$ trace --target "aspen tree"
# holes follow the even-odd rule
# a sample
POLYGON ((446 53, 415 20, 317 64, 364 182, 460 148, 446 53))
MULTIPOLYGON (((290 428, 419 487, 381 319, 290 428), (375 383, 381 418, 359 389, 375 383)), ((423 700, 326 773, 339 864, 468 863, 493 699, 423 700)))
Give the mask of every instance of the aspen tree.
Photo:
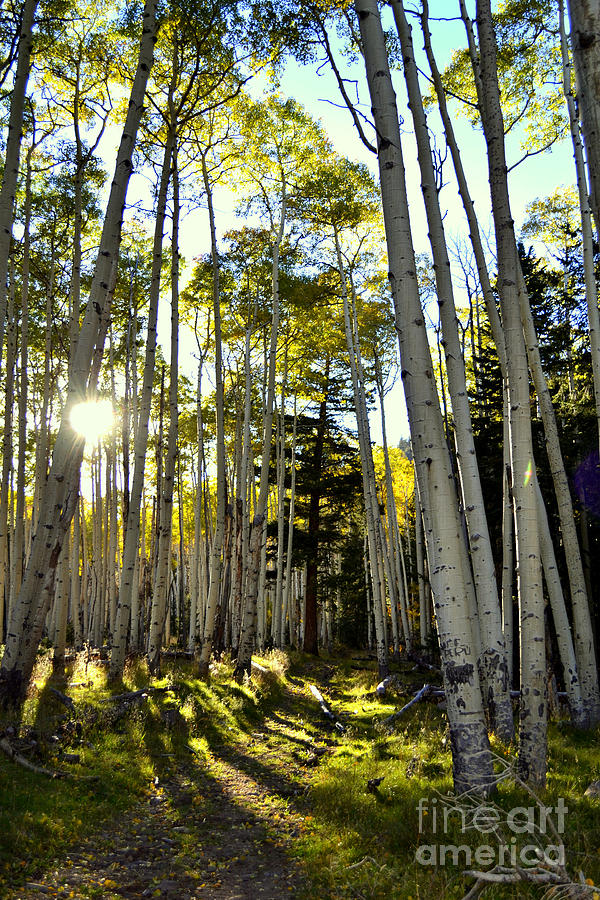
POLYGON ((503 740, 510 741, 514 733, 512 706, 508 690, 505 651, 495 570, 474 442, 467 391, 464 357, 460 345, 453 287, 443 222, 438 199, 429 134, 421 94, 411 35, 403 5, 399 0, 393 0, 392 7, 402 48, 405 77, 417 144, 423 194, 428 222, 442 328, 446 367, 453 413, 457 458, 470 544, 470 557, 473 569, 481 637, 480 670, 486 702, 490 715, 492 726, 503 740))
POLYGON ((122 675, 127 648, 127 639, 134 592, 137 588, 135 576, 135 569, 138 552, 141 507, 149 429, 150 414, 155 368, 157 337, 157 324, 163 254, 162 248, 168 189, 170 179, 174 141, 174 136, 170 128, 165 143, 158 195, 153 243, 152 264, 144 366, 133 454, 134 460, 134 470, 129 499, 124 541, 119 593, 112 644, 110 668, 109 672, 111 679, 119 679, 122 675))
POLYGON ((288 373, 288 344, 286 343, 284 353, 284 368, 281 387, 280 404, 280 410, 278 418, 277 453, 278 468, 277 487, 277 540, 276 581, 274 597, 273 617, 275 646, 284 647, 284 636, 285 622, 283 614, 284 545, 285 507, 286 490, 285 485, 286 468, 285 459, 286 446, 285 433, 285 408, 288 373))
POLYGON ((198 670, 201 677, 207 677, 213 644, 213 636, 218 609, 221 587, 222 557, 225 527, 226 501, 225 438, 224 413, 224 395, 221 326, 220 274, 212 191, 206 160, 206 153, 201 156, 204 189, 208 204, 211 247, 212 292, 214 322, 215 366, 216 443, 217 447, 217 503, 215 531, 212 539, 208 594, 198 663, 198 670))
POLYGON ((205 558, 201 523, 202 519, 202 502, 204 474, 203 469, 203 427, 201 406, 202 390, 202 357, 198 364, 196 403, 196 421, 198 440, 196 462, 196 491, 194 503, 194 531, 190 586, 191 602, 188 641, 188 650, 195 652, 199 633, 199 620, 204 614, 204 607, 203 603, 205 580, 205 558))
POLYGON ((574 155, 577 186, 581 219, 584 273, 594 392, 596 415, 600 442, 600 315, 598 307, 598 292, 595 275, 592 214, 590 206, 582 141, 575 99, 572 88, 571 66, 564 20, 564 3, 559 0, 559 20, 561 51, 563 70, 563 88, 568 111, 571 137, 574 155))
POLYGON ((296 461, 297 439, 297 397, 294 393, 293 422, 290 469, 290 499, 288 517, 288 535, 286 553, 286 564, 284 576, 281 615, 281 631, 284 635, 286 615, 289 619, 289 642, 294 647, 293 608, 294 604, 291 600, 292 592, 292 560, 296 490, 296 461))
POLYGON ((454 490, 423 316, 419 300, 396 103, 378 7, 373 0, 356 0, 355 7, 358 18, 373 113, 378 136, 378 156, 392 294, 399 337, 403 380, 419 484, 437 497, 431 506, 432 532, 428 544, 428 553, 436 587, 434 595, 444 678, 446 687, 456 790, 474 789, 485 791, 490 789, 493 778, 469 609, 466 600, 466 580, 462 568, 460 545, 462 541, 456 494, 454 490))
MULTIPOLYGON (((598 714, 598 683, 595 668, 595 658, 588 604, 579 548, 574 524, 572 503, 560 447, 555 416, 541 364, 537 340, 526 290, 519 264, 517 274, 521 318, 525 334, 527 355, 540 405, 554 485, 558 502, 576 626, 576 644, 588 721, 594 722, 598 714)), ((505 339, 491 292, 480 236, 446 105, 442 86, 432 53, 424 13, 423 20, 428 54, 445 128, 452 154, 465 210, 492 331, 497 348, 505 385, 508 377, 507 354, 505 339)), ((477 63, 474 39, 463 2, 461 8, 467 31, 477 93, 483 107, 483 88, 477 63)), ((507 594, 504 608, 510 619, 511 601, 507 594)), ((510 553, 507 534, 505 553, 510 553)), ((578 724, 583 727, 586 722, 579 717, 578 724)), ((578 716, 582 710, 572 710, 574 716, 578 716)), ((508 409, 506 396, 504 408, 508 409)), ((504 523, 508 527, 507 516, 504 523)))
POLYGON ((66 403, 55 444, 50 475, 42 494, 37 529, 39 540, 33 539, 31 553, 21 588, 10 618, 5 651, 0 670, 0 704, 21 706, 28 685, 47 610, 51 600, 55 573, 63 541, 76 507, 79 475, 84 445, 83 438, 75 433, 69 419, 71 408, 94 388, 98 375, 110 311, 110 302, 115 280, 123 210, 132 167, 132 154, 142 113, 147 80, 153 60, 153 50, 156 38, 156 0, 146 0, 143 16, 143 28, 137 65, 106 212, 100 246, 74 362, 69 380, 66 403))
POLYGON ((375 495, 375 484, 370 437, 364 390, 364 380, 359 375, 360 350, 358 334, 354 333, 349 307, 347 279, 343 263, 337 226, 334 224, 334 237, 342 298, 345 331, 349 357, 359 440, 363 485, 369 566, 371 577, 378 671, 380 678, 385 678, 389 671, 385 621, 384 617, 385 603, 385 581, 381 577, 379 562, 381 539, 379 510, 375 495))
POLYGON ((376 384, 379 397, 383 450, 386 494, 386 506, 390 544, 390 554, 394 567, 394 577, 398 592, 403 633, 406 651, 410 652, 412 648, 412 635, 408 615, 406 582, 403 563, 401 541, 398 524, 397 513, 389 455, 384 399, 384 388, 380 362, 375 350, 376 384))
POLYGON ((600 86, 598 82, 598 72, 600 68, 600 0, 567 0, 569 14, 571 25, 571 43, 575 67, 578 103, 586 152, 591 191, 590 202, 595 221, 597 233, 600 228, 600 86))
POLYGON ((538 483, 537 488, 539 524, 540 530, 540 544, 544 575, 556 632, 556 636, 563 673, 565 688, 568 698, 573 724, 577 727, 586 722, 587 717, 578 672, 576 656, 561 583, 545 506, 538 483))
MULTIPOLYGON (((169 594, 171 583, 171 562, 172 548, 171 544, 175 474, 178 450, 179 332, 179 239, 180 197, 177 140, 173 149, 172 164, 172 198, 173 202, 171 254, 171 337, 169 371, 169 423, 165 461, 160 496, 160 520, 157 556, 147 658, 150 672, 155 673, 160 669, 160 652, 165 631, 165 617, 169 618, 169 594)), ((171 110, 171 120, 174 124, 174 117, 171 110)))
MULTIPOLYGON (((12 261, 8 296, 6 357, 5 372, 4 413, 2 448, 2 478, 0 486, 0 625, 4 622, 5 599, 8 606, 11 593, 9 544, 11 533, 11 519, 9 511, 9 503, 11 495, 11 477, 13 461, 13 418, 15 371, 17 348, 17 327, 15 305, 15 288, 14 263, 12 261)), ((9 622, 10 612, 8 608, 7 623, 9 622)))
POLYGON ((481 78, 480 112, 488 150, 489 175, 496 239, 502 321, 506 342, 510 421, 511 464, 515 505, 518 576, 521 629, 521 695, 519 745, 519 768, 523 778, 536 784, 544 784, 546 775, 547 715, 545 673, 545 635, 534 460, 529 399, 529 376, 525 343, 521 322, 519 275, 520 271, 509 198, 504 143, 504 125, 499 93, 496 63, 496 43, 489 0, 477 0, 477 22, 480 52, 478 68, 481 78))
POLYGON ((541 362, 538 342, 524 279, 519 265, 518 276, 520 307, 529 364, 533 379, 544 429, 545 441, 558 508, 562 537, 570 587, 576 649, 582 694, 587 711, 589 725, 594 726, 600 719, 600 692, 591 618, 581 553, 576 531, 572 497, 562 454, 556 417, 541 362))
POLYGON ((19 168, 26 91, 30 70, 30 64, 33 41, 33 27, 38 0, 25 0, 22 7, 22 15, 19 21, 19 36, 16 66, 6 140, 6 146, 0 194, 0 368, 4 344, 5 325, 7 312, 7 284, 13 227, 15 199, 19 168))
POLYGON ((73 534, 71 550, 70 571, 70 586, 71 606, 74 636, 73 641, 76 650, 81 650, 83 646, 82 617, 82 593, 81 582, 84 576, 84 571, 80 577, 81 519, 82 502, 80 497, 74 514, 73 525, 73 534))
MULTIPOLYGON (((29 386, 29 285, 31 237, 30 233, 31 221, 31 198, 32 156, 36 146, 35 127, 26 155, 23 249, 21 272, 21 316, 18 439, 17 488, 14 541, 12 550, 11 605, 14 601, 22 582, 25 550, 25 462, 27 442, 27 410, 29 386)), ((3 627, 0 623, 0 636, 3 627)))
POLYGON ((279 220, 272 247, 272 312, 270 338, 268 351, 267 382, 267 389, 263 429, 262 452, 259 488, 252 521, 246 597, 236 667, 236 675, 250 674, 252 653, 254 649, 258 597, 263 595, 260 591, 261 574, 264 570, 263 542, 266 549, 266 535, 265 531, 269 483, 269 469, 274 410, 276 365, 280 310, 279 287, 279 256, 285 228, 287 205, 287 187, 285 173, 281 170, 281 190, 279 220))

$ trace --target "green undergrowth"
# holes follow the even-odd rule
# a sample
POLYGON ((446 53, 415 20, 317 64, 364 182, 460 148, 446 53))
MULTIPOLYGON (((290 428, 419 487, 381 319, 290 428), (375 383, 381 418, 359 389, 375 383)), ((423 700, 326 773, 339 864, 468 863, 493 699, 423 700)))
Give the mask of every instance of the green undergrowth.
MULTIPOLYGON (((498 862, 511 865, 511 852, 521 865, 520 853, 525 849, 525 858, 533 861, 534 847, 544 848, 552 860, 560 854, 549 847, 558 841, 551 833, 550 818, 557 828, 562 823, 555 810, 561 797, 567 809, 562 818, 567 870, 572 877, 600 884, 600 799, 583 796, 588 784, 600 778, 599 732, 577 732, 564 722, 552 723, 549 730, 549 772, 547 788, 532 795, 508 777, 490 801, 498 812, 492 813, 501 830, 500 837, 469 827, 477 803, 461 801, 462 813, 452 795, 452 766, 446 715, 434 700, 415 704, 397 721, 391 733, 380 726, 384 718, 406 703, 431 675, 414 672, 412 664, 399 665, 400 694, 394 691, 381 700, 373 694, 377 679, 374 662, 365 662, 362 672, 350 660, 332 660, 324 694, 348 729, 316 772, 310 792, 312 819, 296 850, 313 876, 308 897, 424 900, 462 898, 474 882, 463 874, 467 868, 488 870, 498 862), (515 833, 531 820, 536 833, 515 833), (554 808, 545 821, 538 804, 554 808), (477 864, 474 852, 485 845, 490 850, 479 849, 483 864, 477 864), (532 808, 532 813, 515 811, 517 807, 532 808), (369 781, 382 779, 378 786, 369 788, 369 781), (513 809, 513 828, 508 826, 508 816, 513 809)), ((541 897, 548 888, 519 885, 490 887, 483 896, 493 898, 541 897)), ((492 747, 497 757, 496 771, 504 770, 514 759, 516 747, 504 747, 492 737, 492 747)), ((476 823, 487 827, 481 816, 476 823)))
MULTIPOLYGON (((252 809, 265 823, 269 841, 282 844, 304 867, 307 885, 299 890, 301 900, 355 898, 422 900, 462 898, 474 881, 465 876, 469 854, 488 844, 494 861, 471 867, 485 869, 499 861, 498 837, 475 829, 463 829, 468 820, 459 809, 443 812, 453 801, 451 757, 446 715, 433 698, 413 705, 396 723, 392 733, 381 728, 382 720, 408 701, 430 676, 403 662, 397 665, 398 684, 382 699, 375 696, 376 662, 366 655, 324 655, 317 659, 298 654, 273 653, 255 659, 269 670, 239 685, 233 678, 233 665, 225 658, 214 665, 209 682, 195 679, 191 664, 164 666, 161 679, 150 679, 142 661, 131 662, 119 689, 107 685, 105 667, 78 659, 61 681, 52 680, 50 660, 41 657, 20 728, 21 736, 40 744, 28 757, 40 764, 97 780, 55 780, 27 771, 0 754, 0 891, 10 883, 16 885, 49 867, 78 841, 151 794, 155 780, 163 778, 179 762, 218 781, 223 767, 232 767, 268 787, 262 809, 252 809), (120 704, 106 702, 111 695, 148 686, 173 688, 169 692, 155 693, 123 715, 114 715, 120 704), (314 684, 345 728, 343 732, 327 722, 309 688, 314 684), (49 688, 55 687, 74 698, 75 714, 69 712, 49 688), (441 845, 461 848, 455 861, 450 850, 440 866, 441 845), (61 753, 77 752, 81 762, 64 762, 61 753)), ((600 799, 583 796, 587 785, 600 778, 599 732, 582 733, 561 722, 551 724, 548 787, 534 798, 508 778, 492 799, 504 824, 511 809, 532 807, 534 823, 540 824, 539 804, 555 808, 563 797, 567 870, 575 877, 600 882, 600 799)), ((543 888, 521 885, 492 887, 484 896, 494 898, 542 897, 543 888)), ((504 862, 510 864, 510 853, 539 840, 527 833, 516 833, 503 824, 504 862)), ((499 767, 516 752, 492 740, 499 767)), ((539 838, 540 846, 556 843, 548 829, 539 838)))

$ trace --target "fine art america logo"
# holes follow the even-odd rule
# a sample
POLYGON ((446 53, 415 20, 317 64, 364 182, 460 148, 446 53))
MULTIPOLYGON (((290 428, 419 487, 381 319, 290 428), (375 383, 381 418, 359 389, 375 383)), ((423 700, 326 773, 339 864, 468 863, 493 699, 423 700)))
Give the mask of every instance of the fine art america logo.
POLYGON ((435 836, 437 841, 420 844, 414 857, 421 866, 463 866, 469 868, 475 864, 483 869, 493 866, 516 868, 537 866, 560 867, 565 866, 565 850, 560 836, 564 833, 567 810, 563 798, 559 798, 555 807, 538 806, 515 807, 507 812, 496 806, 486 805, 461 805, 448 799, 439 804, 437 798, 421 798, 417 807, 420 835, 435 836), (466 843, 442 843, 441 839, 451 832, 456 833, 458 827, 463 835, 471 831, 490 836, 487 841, 474 848, 466 843))

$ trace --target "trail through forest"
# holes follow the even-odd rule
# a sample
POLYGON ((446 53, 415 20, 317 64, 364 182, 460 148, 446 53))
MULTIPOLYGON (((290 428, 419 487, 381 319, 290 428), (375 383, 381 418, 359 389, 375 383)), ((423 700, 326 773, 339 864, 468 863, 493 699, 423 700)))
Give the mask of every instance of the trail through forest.
MULTIPOLYGON (((290 857, 290 844, 301 832, 311 804, 306 791, 311 771, 311 762, 326 749, 297 736, 300 730, 306 732, 306 696, 288 685, 280 705, 244 743, 212 746, 208 765, 190 755, 188 759, 160 753, 155 762, 159 774, 149 789, 145 800, 68 852, 51 870, 40 875, 39 880, 7 895, 7 900, 32 900, 52 896, 64 898, 123 898, 168 897, 184 900, 205 897, 227 900, 292 897, 300 895, 306 883, 298 864, 290 857)), ((314 721, 318 723, 319 709, 314 703, 314 721)))

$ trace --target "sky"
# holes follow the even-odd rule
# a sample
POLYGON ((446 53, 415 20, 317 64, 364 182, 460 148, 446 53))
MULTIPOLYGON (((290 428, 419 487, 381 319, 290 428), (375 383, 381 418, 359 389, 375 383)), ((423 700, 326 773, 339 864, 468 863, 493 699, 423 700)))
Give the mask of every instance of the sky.
MULTIPOLYGON (((312 116, 320 120, 336 150, 353 160, 365 163, 377 178, 376 157, 365 148, 355 131, 350 115, 342 103, 336 80, 327 65, 320 67, 316 64, 304 66, 289 60, 281 77, 280 92, 301 102, 312 116)), ((530 158, 509 174, 513 215, 518 229, 524 218, 527 204, 536 198, 547 195, 559 184, 572 184, 574 176, 570 142, 564 141, 549 152, 530 158)), ((471 191, 483 231, 492 236, 487 165, 484 141, 481 132, 472 128, 467 119, 459 114, 455 107, 453 119, 471 191)), ((430 252, 411 119, 406 103, 402 73, 397 71, 394 80, 400 112, 403 118, 403 147, 414 245, 417 253, 430 252)), ((453 49, 465 46, 464 29, 460 21, 433 22, 435 15, 451 16, 459 4, 443 0, 430 0, 434 50, 441 70, 449 60, 453 49)), ((466 234, 463 211, 453 177, 451 161, 448 157, 443 170, 446 184, 439 195, 449 241, 466 234)), ((181 249, 191 268, 193 258, 209 250, 208 218, 205 210, 199 209, 187 215, 181 225, 181 249)), ((402 388, 399 381, 386 397, 388 440, 391 446, 409 435, 402 388)), ((218 230, 221 235, 235 224, 234 212, 235 200, 227 189, 216 188, 215 203, 218 230)), ((360 109, 368 116, 370 107, 362 66, 357 64, 343 74, 356 80, 360 109)), ((159 317, 159 339, 167 356, 170 314, 167 303, 162 302, 159 317)), ((191 335, 183 334, 181 342, 181 364, 184 371, 191 366, 195 342, 191 335)), ((520 137, 516 134, 507 140, 507 157, 509 165, 521 156, 520 137)), ((249 92, 256 100, 267 87, 266 78, 258 77, 249 84, 249 92)), ((381 444, 379 415, 376 410, 371 417, 372 439, 381 444)), ((437 147, 444 147, 437 115, 434 111, 430 118, 430 126, 437 134, 437 147)), ((413 32, 418 63, 427 68, 418 37, 418 27, 413 32)), ((148 190, 140 181, 136 187, 134 178, 130 200, 135 198, 136 191, 148 190)), ((342 57, 338 54, 340 69, 344 64, 342 57)), ((456 305, 462 305, 459 294, 456 305)))

